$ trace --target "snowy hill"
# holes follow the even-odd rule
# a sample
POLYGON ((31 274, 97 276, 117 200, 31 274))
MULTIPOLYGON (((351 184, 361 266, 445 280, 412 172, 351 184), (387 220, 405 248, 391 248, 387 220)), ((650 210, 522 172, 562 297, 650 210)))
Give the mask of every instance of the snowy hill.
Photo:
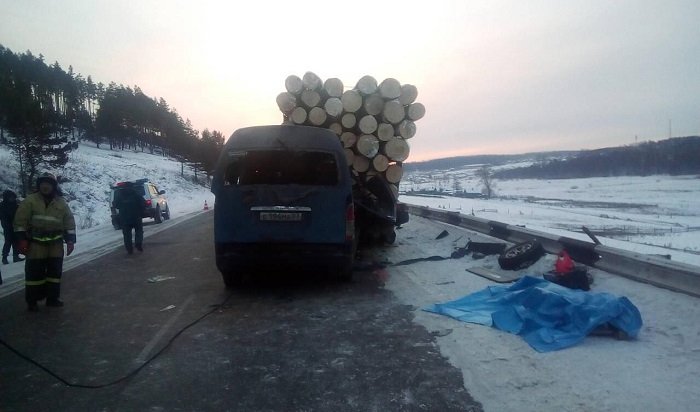
MULTIPOLYGON (((65 270, 78 266, 122 246, 122 233, 113 229, 110 219, 109 198, 109 187, 119 181, 149 178, 160 190, 164 190, 171 212, 171 219, 161 224, 155 224, 149 219, 144 219, 144 234, 146 238, 183 221, 188 217, 202 212, 205 200, 211 208, 214 204, 214 196, 207 187, 194 182, 194 173, 186 168, 182 177, 180 163, 170 158, 140 152, 113 150, 104 147, 99 149, 89 143, 80 143, 78 149, 72 152, 66 168, 51 171, 67 180, 60 185, 75 217, 77 229, 77 242, 75 251, 64 263, 65 270)), ((0 146, 0 192, 8 188, 19 193, 17 173, 18 166, 13 155, 6 146, 0 146)), ((12 263, 1 267, 4 283, 0 288, 0 298, 23 288, 23 263, 12 263)))
MULTIPOLYGON (((78 231, 106 225, 111 227, 108 199, 111 186, 120 181, 148 178, 160 189, 165 191, 171 211, 171 216, 175 218, 202 209, 205 200, 212 206, 214 197, 208 188, 193 181, 194 176, 193 172, 185 168, 184 178, 181 174, 181 164, 170 158, 141 152, 114 150, 110 150, 103 145, 100 149, 91 144, 81 142, 77 150, 71 152, 69 161, 63 170, 51 170, 57 175, 67 180, 60 185, 75 217, 78 231)), ((11 189, 19 193, 17 174, 18 167, 15 157, 6 146, 0 146, 0 190, 11 189)), ((204 178, 199 174, 200 181, 204 178)))

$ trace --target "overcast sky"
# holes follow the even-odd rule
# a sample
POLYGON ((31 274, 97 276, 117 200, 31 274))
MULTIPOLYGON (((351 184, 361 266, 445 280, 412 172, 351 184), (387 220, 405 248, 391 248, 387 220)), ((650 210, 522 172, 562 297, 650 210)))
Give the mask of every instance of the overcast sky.
POLYGON ((670 130, 674 136, 700 135, 700 1, 361 1, 232 1, 0 0, 0 43, 16 52, 30 51, 44 55, 47 63, 57 62, 97 81, 137 85, 150 97, 163 97, 198 129, 216 129, 228 136, 238 127, 282 122, 275 101, 287 75, 313 71, 323 78, 338 77, 349 87, 367 73, 381 81, 388 76, 417 86, 428 114, 417 123, 418 133, 411 141, 411 161, 464 154, 515 153, 546 150, 594 148, 667 138, 670 130))

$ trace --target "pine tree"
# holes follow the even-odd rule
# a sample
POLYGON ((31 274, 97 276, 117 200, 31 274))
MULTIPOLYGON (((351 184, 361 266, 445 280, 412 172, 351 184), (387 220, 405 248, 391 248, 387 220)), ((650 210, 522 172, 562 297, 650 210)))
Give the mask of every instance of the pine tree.
POLYGON ((30 84, 17 80, 10 96, 13 103, 9 110, 6 123, 7 130, 11 136, 10 145, 17 158, 20 168, 19 174, 21 185, 22 195, 26 195, 41 167, 58 168, 65 166, 71 148, 64 134, 59 133, 61 128, 53 121, 53 113, 32 97, 30 84))

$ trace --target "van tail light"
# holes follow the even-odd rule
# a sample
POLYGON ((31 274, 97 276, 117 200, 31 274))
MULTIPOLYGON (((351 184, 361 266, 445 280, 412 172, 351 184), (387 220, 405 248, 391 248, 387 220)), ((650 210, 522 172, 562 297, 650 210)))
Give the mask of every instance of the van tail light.
POLYGON ((345 217, 346 223, 345 240, 351 242, 354 240, 355 232, 355 214, 354 207, 353 203, 348 203, 346 210, 346 215, 345 217))
POLYGON ((145 201, 146 206, 150 206, 149 207, 152 205, 152 201, 153 200, 149 199, 145 201))

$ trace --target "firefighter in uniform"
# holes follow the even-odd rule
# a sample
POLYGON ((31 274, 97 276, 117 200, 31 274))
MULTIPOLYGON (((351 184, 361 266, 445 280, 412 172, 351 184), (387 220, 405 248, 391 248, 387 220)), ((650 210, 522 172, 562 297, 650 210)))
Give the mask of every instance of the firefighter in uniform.
POLYGON ((73 251, 76 240, 75 223, 74 218, 68 205, 61 196, 55 176, 49 173, 44 173, 36 180, 37 192, 31 194, 20 204, 15 216, 14 227, 19 252, 26 256, 25 267, 25 297, 29 311, 38 311, 37 302, 45 298, 47 306, 59 307, 64 305, 59 298, 64 253, 63 242, 67 245, 65 254, 70 255, 73 251))

